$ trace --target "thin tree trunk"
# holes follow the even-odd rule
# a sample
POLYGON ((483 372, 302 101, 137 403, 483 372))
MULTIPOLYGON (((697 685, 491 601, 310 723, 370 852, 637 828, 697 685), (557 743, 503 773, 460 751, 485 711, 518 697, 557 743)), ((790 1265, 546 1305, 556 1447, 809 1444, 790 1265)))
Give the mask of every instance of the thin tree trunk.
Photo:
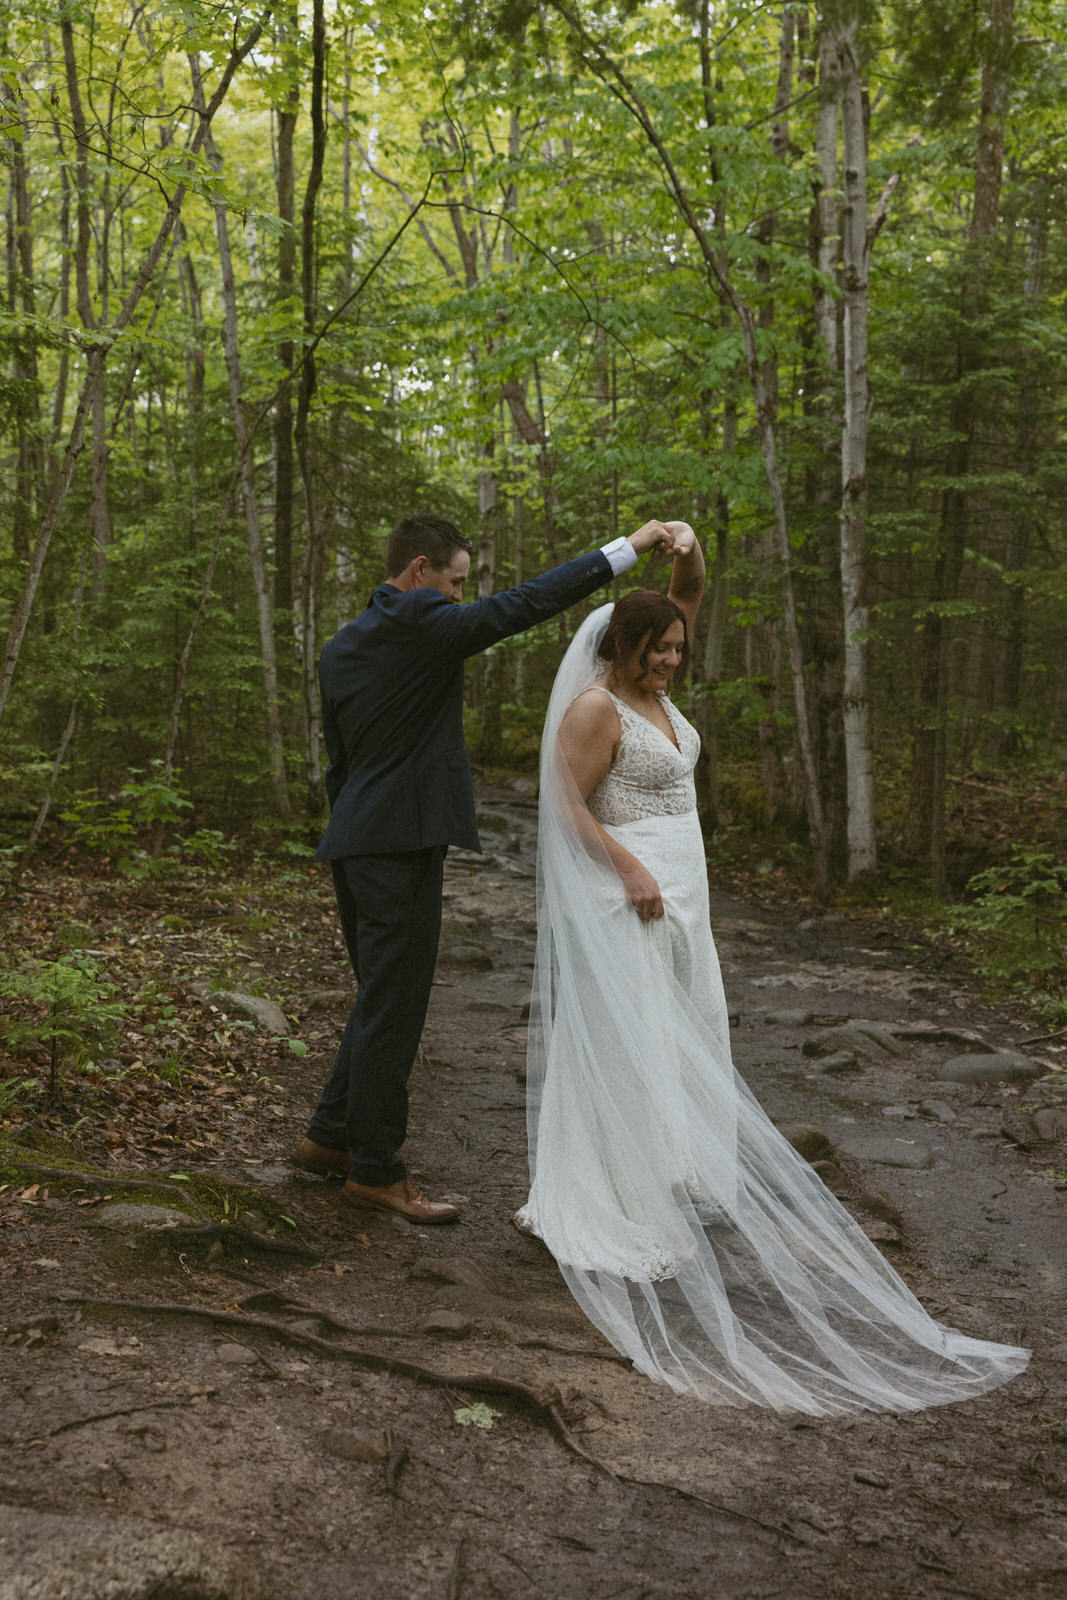
POLYGON ((301 279, 305 352, 301 370, 295 436, 304 494, 306 531, 301 591, 300 637, 305 739, 305 774, 309 815, 316 816, 322 812, 325 798, 320 749, 320 711, 316 669, 319 595, 323 567, 322 548, 309 427, 311 406, 317 383, 315 355, 311 345, 315 322, 315 209, 323 174, 326 140, 325 101, 325 69, 326 43, 324 0, 314 0, 312 32, 313 60, 311 106, 312 140, 311 161, 302 209, 301 253, 301 279))
POLYGON ((947 486, 942 497, 940 552, 935 567, 931 596, 936 608, 927 613, 921 644, 919 720, 913 747, 911 792, 906 839, 911 848, 929 851, 931 885, 936 895, 945 895, 947 884, 946 841, 946 803, 949 710, 953 631, 944 609, 958 599, 969 527, 969 499, 966 481, 970 471, 972 439, 976 421, 974 375, 983 363, 980 328, 987 309, 992 243, 998 223, 1009 78, 1007 74, 1014 25, 1014 0, 988 0, 971 222, 969 230, 956 365, 956 393, 950 409, 949 430, 952 437, 946 464, 947 486))
MULTIPOLYGON (((274 431, 275 487, 274 524, 274 606, 280 617, 278 627, 288 629, 293 600, 292 577, 292 540, 295 481, 294 469, 292 391, 291 380, 294 363, 294 341, 286 336, 277 348, 284 375, 275 406, 274 431)), ((279 27, 280 47, 283 60, 288 59, 293 76, 281 107, 277 110, 277 201, 279 218, 285 225, 279 233, 277 259, 277 300, 283 316, 289 318, 296 290, 296 263, 294 138, 300 99, 295 60, 300 19, 291 13, 279 27)))
MULTIPOLYGON (((251 436, 246 407, 242 396, 236 294, 228 220, 225 204, 219 203, 214 206, 219 254, 221 296, 223 307, 223 341, 250 560, 253 579, 259 635, 268 756, 275 802, 280 816, 287 822, 292 816, 287 787, 271 601, 272 589, 262 534, 251 436)), ((209 130, 205 143, 205 153, 215 173, 221 173, 222 161, 209 130)), ((190 56, 197 107, 203 99, 198 57, 190 56)))

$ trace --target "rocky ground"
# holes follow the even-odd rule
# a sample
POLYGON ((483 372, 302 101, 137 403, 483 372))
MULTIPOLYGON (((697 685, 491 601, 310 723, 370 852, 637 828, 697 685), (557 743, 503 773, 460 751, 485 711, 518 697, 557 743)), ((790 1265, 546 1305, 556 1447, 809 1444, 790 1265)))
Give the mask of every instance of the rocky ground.
MULTIPOLYGON (((341 1205, 338 1185, 296 1173, 285 1160, 327 1070, 349 990, 326 883, 309 872, 271 898, 269 947, 259 944, 263 909, 230 908, 224 964, 181 886, 156 892, 127 943, 163 939, 176 998, 214 1010, 205 1048, 223 1052, 240 1026, 242 960, 307 1054, 245 1029, 240 1068, 152 1079, 153 1121, 119 1089, 152 1064, 152 1037, 136 1034, 107 1098, 87 1084, 55 1114, 12 1120, 0 1149, 0 1600, 209 1600, 340 1600, 371 1590, 378 1600, 700 1600, 949 1597, 1042 1600, 1067 1593, 1065 1487, 1067 1091, 1063 1040, 1031 1043, 1021 1019, 983 1008, 964 975, 870 920, 815 917, 712 893, 740 1071, 936 1316, 972 1334, 1034 1347, 1026 1375, 979 1401, 915 1415, 825 1421, 697 1405, 652 1386, 607 1348, 574 1307, 547 1252, 510 1225, 524 1192, 523 1050, 534 919, 529 803, 500 795, 485 801, 487 857, 450 859, 443 954, 413 1095, 410 1165, 429 1193, 464 1203, 459 1226, 425 1230, 341 1205)), ((115 906, 103 884, 86 889, 80 915, 106 949, 118 948, 115 906)))

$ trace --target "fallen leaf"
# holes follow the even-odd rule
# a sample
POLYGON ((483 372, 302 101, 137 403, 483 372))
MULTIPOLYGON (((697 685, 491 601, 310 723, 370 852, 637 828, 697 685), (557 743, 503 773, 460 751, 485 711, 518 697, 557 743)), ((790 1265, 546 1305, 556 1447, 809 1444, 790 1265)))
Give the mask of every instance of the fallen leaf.
POLYGON ((458 1408, 454 1412, 454 1417, 457 1423, 464 1426, 471 1426, 486 1430, 492 1429, 495 1420, 503 1414, 483 1403, 476 1403, 470 1406, 458 1408))

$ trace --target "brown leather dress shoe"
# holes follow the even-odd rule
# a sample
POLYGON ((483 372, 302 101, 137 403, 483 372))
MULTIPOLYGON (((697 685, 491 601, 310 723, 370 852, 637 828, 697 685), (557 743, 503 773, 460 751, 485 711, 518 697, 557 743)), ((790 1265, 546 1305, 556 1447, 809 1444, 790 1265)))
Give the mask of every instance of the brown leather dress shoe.
POLYGON ((345 1183, 342 1193, 345 1200, 354 1205, 378 1208, 393 1212, 415 1225, 449 1223, 457 1221, 460 1215, 459 1207, 450 1203, 429 1201, 409 1180, 405 1179, 388 1186, 375 1186, 363 1185, 350 1180, 345 1183))
POLYGON ((324 1176, 336 1176, 347 1177, 351 1167, 351 1160, 347 1151, 339 1151, 330 1147, 323 1146, 305 1137, 300 1140, 291 1158, 291 1163, 302 1170, 324 1176))

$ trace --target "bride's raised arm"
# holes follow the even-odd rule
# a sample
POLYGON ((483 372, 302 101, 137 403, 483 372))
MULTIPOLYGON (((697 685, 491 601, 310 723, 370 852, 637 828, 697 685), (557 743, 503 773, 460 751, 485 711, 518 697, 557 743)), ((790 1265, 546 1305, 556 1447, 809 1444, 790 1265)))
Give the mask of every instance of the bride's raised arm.
POLYGON ((559 729, 559 741, 563 759, 573 781, 571 808, 579 834, 586 849, 595 856, 607 855, 620 879, 628 901, 643 921, 663 917, 664 911, 659 885, 643 864, 612 837, 590 813, 585 803, 592 792, 607 775, 615 760, 621 736, 619 718, 609 695, 598 690, 587 690, 576 698, 567 709, 559 729))
POLYGON ((674 539, 674 559, 668 597, 677 604, 685 616, 687 632, 691 640, 704 587, 705 565, 702 550, 690 525, 680 521, 665 522, 674 539))

